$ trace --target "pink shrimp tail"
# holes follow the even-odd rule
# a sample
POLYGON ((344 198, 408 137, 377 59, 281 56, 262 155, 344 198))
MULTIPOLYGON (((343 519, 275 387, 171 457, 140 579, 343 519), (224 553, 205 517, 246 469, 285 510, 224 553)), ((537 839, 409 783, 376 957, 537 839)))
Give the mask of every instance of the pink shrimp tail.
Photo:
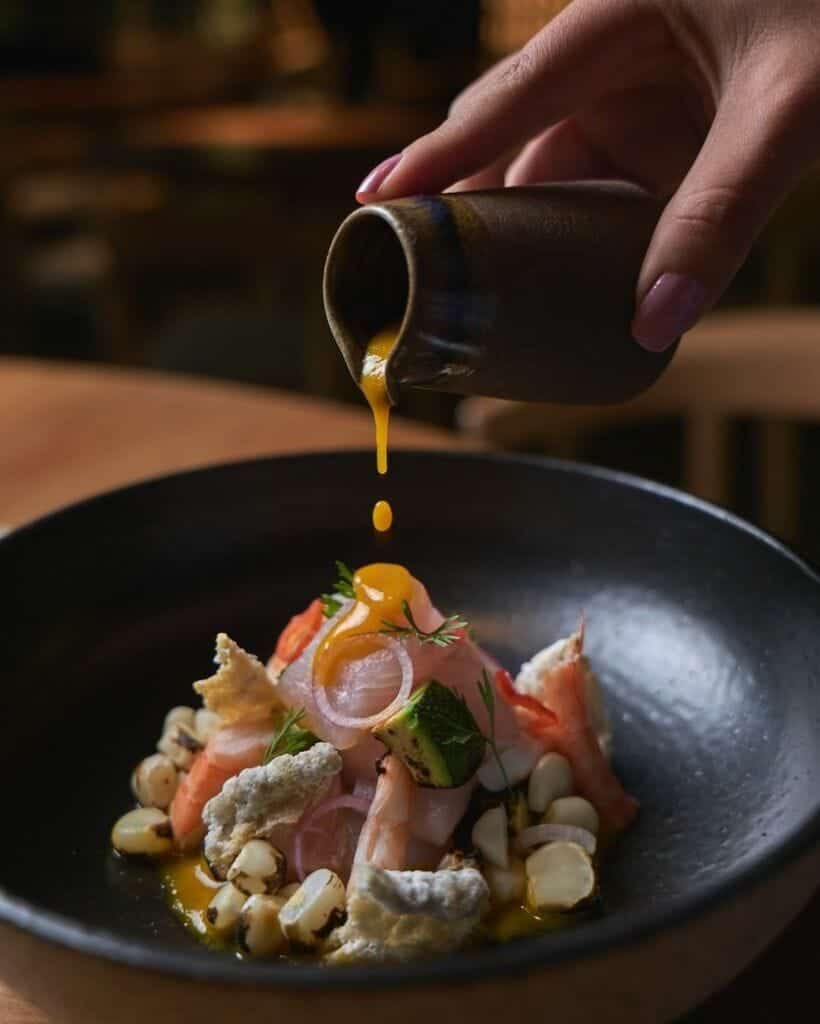
POLYGON ((354 858, 354 867, 363 864, 389 870, 402 870, 406 868, 414 787, 410 773, 396 756, 387 756, 382 761, 374 795, 367 818, 360 834, 354 858))
POLYGON ((582 616, 579 628, 568 640, 561 661, 540 677, 541 693, 538 701, 516 691, 508 674, 501 672, 497 678, 497 689, 507 701, 515 707, 523 729, 547 743, 548 747, 562 754, 570 761, 579 791, 594 804, 602 818, 614 831, 620 831, 630 824, 638 812, 638 802, 625 791, 602 752, 596 735, 590 724, 584 696, 583 654, 584 620, 582 616))

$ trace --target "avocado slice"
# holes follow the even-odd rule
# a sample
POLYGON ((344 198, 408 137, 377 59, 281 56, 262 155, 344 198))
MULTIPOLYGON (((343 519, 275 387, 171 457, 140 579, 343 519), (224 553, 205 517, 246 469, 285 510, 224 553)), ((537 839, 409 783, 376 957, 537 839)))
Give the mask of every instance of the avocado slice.
POLYGON ((463 785, 474 775, 483 760, 486 742, 464 700, 438 681, 432 680, 415 692, 404 707, 372 732, 405 764, 417 785, 429 788, 450 788, 463 785))

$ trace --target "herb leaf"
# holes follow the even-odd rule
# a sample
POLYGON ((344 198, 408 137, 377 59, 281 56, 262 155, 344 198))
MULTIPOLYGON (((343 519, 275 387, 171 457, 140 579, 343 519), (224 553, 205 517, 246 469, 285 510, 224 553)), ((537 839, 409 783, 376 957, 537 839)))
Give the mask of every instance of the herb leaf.
POLYGON ((334 591, 348 598, 354 598, 355 596, 353 585, 353 574, 350 568, 343 562, 339 560, 335 561, 338 577, 334 585, 334 591))
MULTIPOLYGON (((481 699, 488 713, 490 728, 489 737, 480 731, 472 715, 473 727, 439 712, 439 718, 451 728, 451 736, 443 740, 442 744, 465 744, 476 738, 481 738, 492 752, 508 793, 512 794, 512 787, 496 742, 495 702, 496 698, 495 689, 486 669, 482 669, 482 678, 476 683, 481 699)), ((466 705, 466 697, 454 688, 451 688, 454 695, 466 705)))
POLYGON ((339 611, 342 606, 342 602, 333 594, 323 593, 320 598, 322 604, 323 614, 325 618, 331 618, 339 611))
POLYGON ((437 713, 439 721, 448 727, 450 731, 450 735, 440 741, 445 745, 465 745, 479 738, 486 743, 486 739, 478 727, 472 714, 467 706, 464 696, 454 688, 450 688, 455 697, 463 704, 469 716, 466 720, 462 719, 456 719, 439 709, 437 713))
POLYGON ((495 719, 495 692, 494 687, 485 667, 482 671, 482 677, 477 683, 480 696, 487 710, 490 724, 490 736, 485 739, 493 753, 508 792, 512 794, 512 788, 495 739, 496 726, 495 719))
POLYGON ((383 627, 380 633, 417 639, 421 644, 431 644, 441 647, 446 647, 460 639, 460 635, 457 631, 467 629, 470 624, 459 615, 453 615, 445 619, 435 630, 427 631, 421 630, 414 619, 408 601, 402 601, 402 610, 410 626, 403 626, 383 619, 383 627))
POLYGON ((494 735, 495 725, 495 691, 485 667, 482 672, 482 678, 477 684, 482 701, 487 709, 494 735))
POLYGON ((320 596, 324 618, 332 618, 342 607, 342 598, 354 599, 355 595, 353 587, 353 574, 351 569, 343 562, 339 560, 335 562, 337 573, 337 578, 334 582, 332 592, 324 593, 320 596))
POLYGON ((319 740, 313 733, 300 727, 299 722, 305 717, 305 709, 300 709, 291 709, 285 717, 280 728, 271 741, 264 755, 263 764, 267 764, 276 757, 285 754, 296 754, 308 749, 319 740))

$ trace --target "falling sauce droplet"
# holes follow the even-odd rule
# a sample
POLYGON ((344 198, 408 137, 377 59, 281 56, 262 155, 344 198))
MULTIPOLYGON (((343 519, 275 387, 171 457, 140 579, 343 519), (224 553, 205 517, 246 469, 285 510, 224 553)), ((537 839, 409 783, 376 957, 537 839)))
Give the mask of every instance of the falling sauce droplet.
POLYGON ((374 528, 381 533, 391 529, 393 517, 392 509, 388 501, 380 500, 375 503, 373 510, 372 519, 374 528))

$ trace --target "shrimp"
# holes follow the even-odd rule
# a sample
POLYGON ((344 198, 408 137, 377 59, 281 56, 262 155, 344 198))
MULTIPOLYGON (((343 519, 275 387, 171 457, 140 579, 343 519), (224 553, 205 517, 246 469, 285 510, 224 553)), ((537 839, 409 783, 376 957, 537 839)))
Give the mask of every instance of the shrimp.
POLYGON ((273 733, 273 723, 255 721, 223 727, 209 740, 205 748, 196 758, 189 772, 179 785, 169 809, 174 838, 183 849, 188 849, 197 844, 203 835, 202 811, 209 800, 220 792, 225 782, 245 768, 260 764, 273 733))
POLYGON ((516 690, 508 673, 500 669, 496 675, 496 688, 510 705, 516 708, 523 728, 532 735, 546 742, 548 748, 558 751, 570 761, 579 791, 596 807, 602 818, 616 831, 623 829, 633 820, 638 810, 638 802, 626 793, 604 755, 590 719, 590 709, 587 705, 583 652, 583 626, 566 640, 559 659, 541 671, 537 679, 537 697, 532 694, 523 694, 516 690))
POLYGON ((398 758, 389 754, 382 761, 373 799, 359 838, 354 858, 354 874, 356 866, 367 865, 389 870, 402 870, 406 868, 413 797, 415 788, 408 770, 398 758))

